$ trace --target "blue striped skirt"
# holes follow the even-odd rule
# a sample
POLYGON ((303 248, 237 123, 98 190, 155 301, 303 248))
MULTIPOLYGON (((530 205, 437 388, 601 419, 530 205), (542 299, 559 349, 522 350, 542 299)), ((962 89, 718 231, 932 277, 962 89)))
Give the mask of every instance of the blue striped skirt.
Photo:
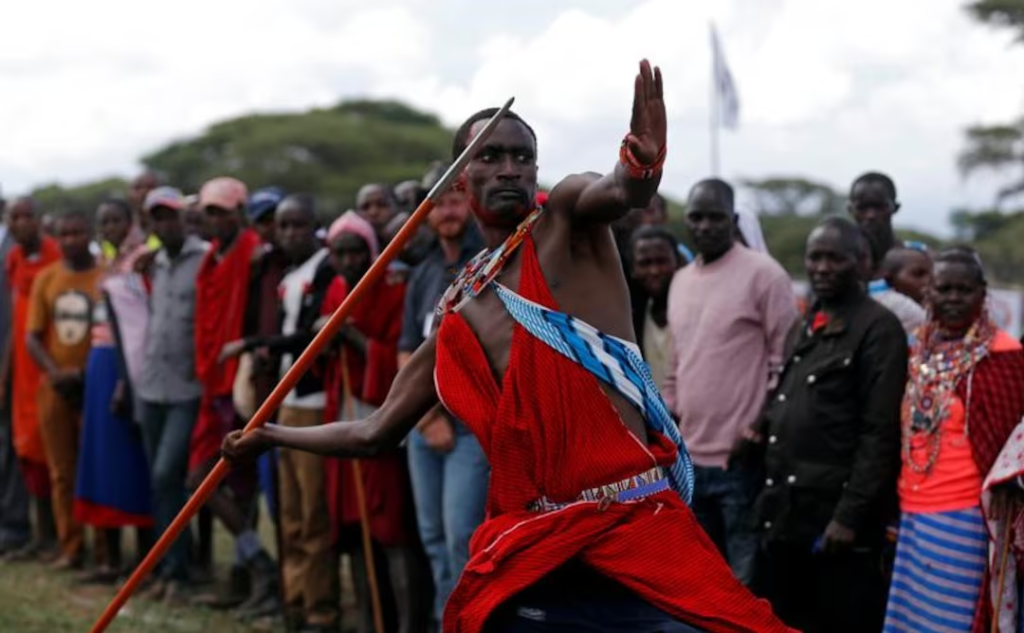
POLYGON ((938 513, 903 513, 900 523, 896 558, 886 614, 884 633, 970 633, 981 590, 987 561, 988 537, 981 510, 979 506, 970 509, 938 513))

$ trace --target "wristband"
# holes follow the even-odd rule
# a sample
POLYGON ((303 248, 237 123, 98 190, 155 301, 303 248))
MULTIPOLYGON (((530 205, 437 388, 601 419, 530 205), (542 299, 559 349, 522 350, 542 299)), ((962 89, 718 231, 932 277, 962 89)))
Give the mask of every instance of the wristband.
POLYGON ((650 180, 661 173, 667 153, 667 144, 663 145, 656 158, 652 164, 641 164, 633 154, 629 147, 627 138, 624 138, 620 147, 620 163, 625 167, 630 178, 637 180, 650 180))

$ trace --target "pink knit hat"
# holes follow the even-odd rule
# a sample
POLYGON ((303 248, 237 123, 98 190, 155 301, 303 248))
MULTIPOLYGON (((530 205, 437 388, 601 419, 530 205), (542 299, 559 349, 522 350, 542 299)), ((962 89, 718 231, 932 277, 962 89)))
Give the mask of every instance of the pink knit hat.
POLYGON ((328 243, 332 243, 341 235, 347 233, 354 234, 364 239, 368 246, 372 260, 376 260, 379 254, 379 243, 372 225, 355 211, 349 210, 333 222, 328 230, 327 239, 328 243))

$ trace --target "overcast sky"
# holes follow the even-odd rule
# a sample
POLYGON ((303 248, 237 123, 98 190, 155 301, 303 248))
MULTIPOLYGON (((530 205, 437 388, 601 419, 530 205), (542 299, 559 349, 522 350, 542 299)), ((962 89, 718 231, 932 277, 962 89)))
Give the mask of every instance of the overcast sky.
POLYGON ((516 96, 516 109, 532 123, 539 134, 542 179, 550 183, 575 170, 607 171, 617 158, 617 145, 627 127, 635 64, 645 55, 663 68, 670 125, 668 161, 662 191, 683 198, 693 181, 709 174, 708 88, 710 80, 709 20, 715 20, 741 97, 740 129, 722 133, 722 172, 728 178, 798 175, 823 180, 844 190, 858 173, 875 168, 895 176, 903 203, 902 224, 938 230, 953 206, 987 204, 1001 180, 994 178, 960 179, 954 165, 965 125, 1009 120, 1024 111, 1024 47, 1010 47, 1011 35, 974 24, 961 10, 962 0, 519 0, 503 3, 462 0, 184 0, 144 3, 127 0, 34 0, 5 7, 0 44, 0 186, 9 195, 52 180, 71 183, 135 171, 137 157, 171 140, 197 134, 213 121, 254 111, 299 110, 357 96, 395 97, 437 114, 452 127, 476 110, 516 96))

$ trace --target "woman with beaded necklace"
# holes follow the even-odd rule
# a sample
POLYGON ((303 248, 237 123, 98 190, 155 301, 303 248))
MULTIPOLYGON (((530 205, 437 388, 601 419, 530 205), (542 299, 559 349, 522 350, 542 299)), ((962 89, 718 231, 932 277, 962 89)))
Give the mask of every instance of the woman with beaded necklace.
POLYGON ((986 282, 982 264, 973 250, 958 248, 938 254, 928 296, 929 319, 918 331, 911 353, 908 380, 902 411, 902 469, 898 488, 901 513, 896 561, 888 603, 884 632, 952 632, 990 631, 993 613, 1000 613, 999 631, 1018 631, 1017 561, 1024 561, 1016 544, 1024 541, 1010 531, 1024 516, 1019 476, 1024 470, 1024 353, 1021 344, 996 326, 986 310, 986 282))

